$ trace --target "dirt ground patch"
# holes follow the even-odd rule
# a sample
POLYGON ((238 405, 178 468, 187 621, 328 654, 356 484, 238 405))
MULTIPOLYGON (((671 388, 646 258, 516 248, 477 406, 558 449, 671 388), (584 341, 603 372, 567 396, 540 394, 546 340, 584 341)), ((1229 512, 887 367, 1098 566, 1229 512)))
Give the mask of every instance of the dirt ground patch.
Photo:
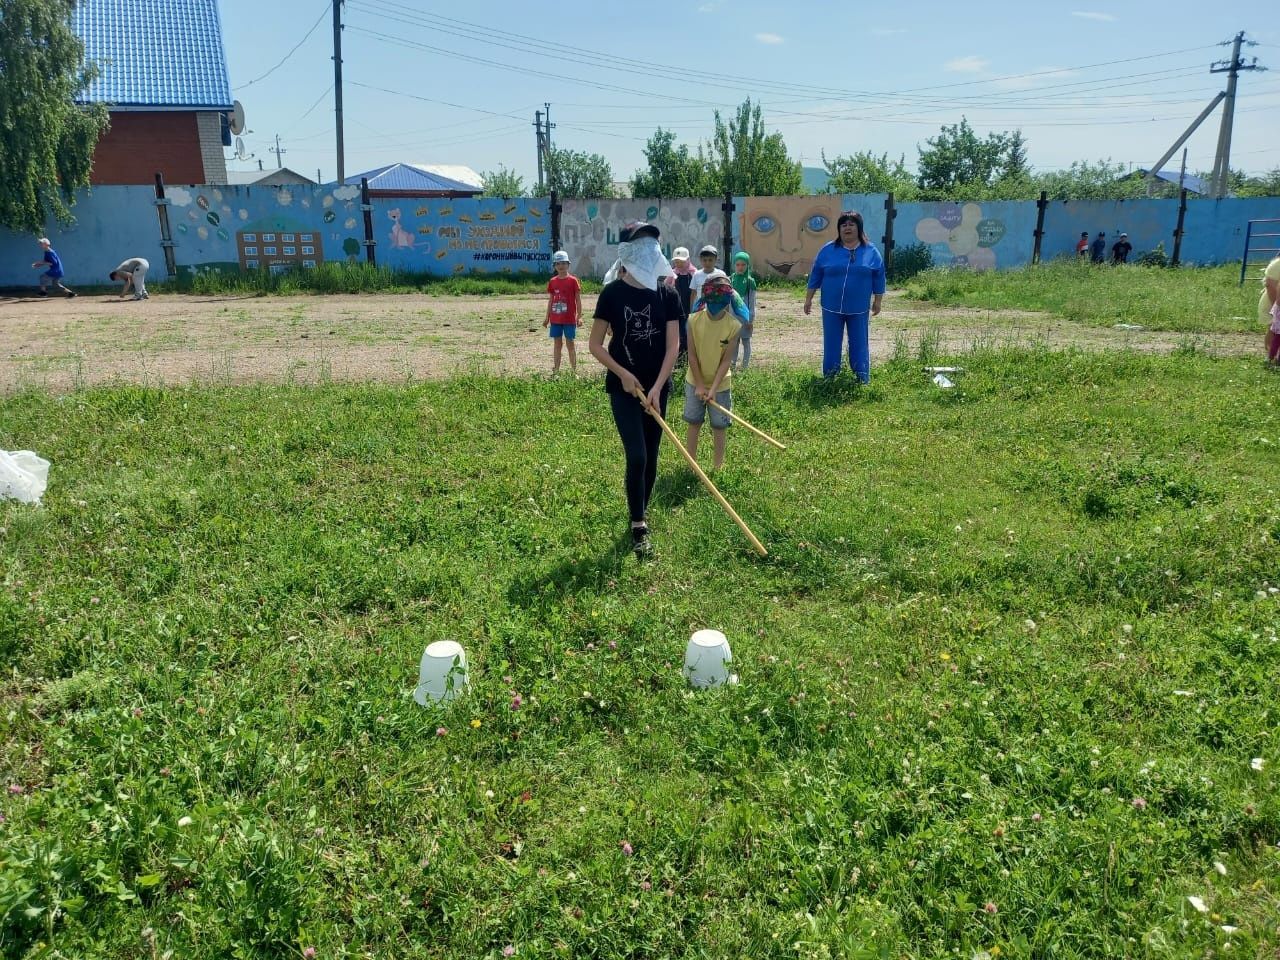
MULTIPOLYGON (((121 301, 113 296, 84 296, 74 299, 0 298, 0 392, 41 389, 59 392, 113 381, 153 385, 342 380, 408 381, 446 376, 465 369, 510 374, 550 370, 550 345, 541 324, 546 299, 540 296, 451 297, 406 295, 368 296, 206 297, 157 294, 145 302, 121 301)), ((1189 341, 1186 334, 1092 328, 1039 313, 953 308, 915 302, 890 292, 883 313, 872 324, 872 359, 885 359, 903 342, 913 349, 923 337, 936 338, 944 351, 965 350, 977 344, 1071 346, 1091 350, 1132 349, 1167 352, 1189 341)), ((797 294, 773 291, 761 294, 752 363, 821 362, 821 330, 818 316, 804 317, 797 294)), ((1260 350, 1256 335, 1227 334, 1196 338, 1197 347, 1221 354, 1249 354, 1260 350)), ((586 352, 585 327, 578 344, 582 372, 596 377, 601 371, 586 352)), ((587 296, 584 303, 589 315, 595 298, 587 296)))

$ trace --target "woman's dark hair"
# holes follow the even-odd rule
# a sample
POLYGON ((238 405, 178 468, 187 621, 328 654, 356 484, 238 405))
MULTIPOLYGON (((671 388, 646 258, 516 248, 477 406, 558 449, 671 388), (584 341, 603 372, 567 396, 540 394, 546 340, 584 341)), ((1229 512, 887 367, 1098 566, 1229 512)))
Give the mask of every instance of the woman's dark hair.
POLYGON ((859 212, 847 211, 840 215, 837 222, 837 242, 840 243, 840 230, 845 222, 852 222, 856 226, 858 237, 858 245, 865 245, 869 242, 866 236, 863 217, 859 212))

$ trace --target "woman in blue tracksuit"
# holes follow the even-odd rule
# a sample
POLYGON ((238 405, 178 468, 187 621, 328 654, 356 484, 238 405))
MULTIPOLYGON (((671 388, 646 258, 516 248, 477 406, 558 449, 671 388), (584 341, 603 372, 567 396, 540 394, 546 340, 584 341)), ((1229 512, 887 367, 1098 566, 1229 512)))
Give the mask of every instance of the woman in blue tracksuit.
POLYGON ((832 377, 839 371, 843 342, 847 331, 850 367, 862 383, 868 383, 870 368, 869 343, 869 317, 879 315, 886 284, 885 266, 880 253, 867 239, 862 214, 845 211, 837 221, 838 237, 821 248, 811 268, 803 311, 809 316, 815 292, 820 288, 824 336, 823 376, 832 377))

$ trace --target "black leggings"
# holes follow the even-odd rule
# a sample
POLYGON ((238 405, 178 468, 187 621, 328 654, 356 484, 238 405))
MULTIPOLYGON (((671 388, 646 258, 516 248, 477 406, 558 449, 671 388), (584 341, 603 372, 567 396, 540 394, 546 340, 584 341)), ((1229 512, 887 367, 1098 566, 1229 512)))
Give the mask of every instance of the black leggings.
MULTIPOLYGON (((645 520, 648 504, 656 481, 659 447, 663 432, 656 420, 644 410, 638 398, 625 393, 610 393, 612 411, 626 457, 625 484, 630 519, 634 524, 645 520)), ((661 394, 661 411, 664 417, 669 390, 665 387, 661 394)))

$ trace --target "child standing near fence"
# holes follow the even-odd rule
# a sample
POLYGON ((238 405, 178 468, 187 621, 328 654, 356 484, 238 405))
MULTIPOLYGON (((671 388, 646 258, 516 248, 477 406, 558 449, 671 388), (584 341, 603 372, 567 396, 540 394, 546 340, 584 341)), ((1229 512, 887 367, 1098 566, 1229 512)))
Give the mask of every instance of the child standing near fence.
POLYGON ((556 251, 552 258, 555 274, 547 284, 548 304, 543 326, 549 329, 549 335, 553 340, 553 375, 558 373, 561 363, 562 345, 566 344, 571 372, 576 375, 576 351, 575 344, 577 327, 582 324, 582 302, 580 281, 570 273, 570 259, 566 251, 556 251))
POLYGON ((751 258, 747 252, 741 251, 734 255, 733 267, 734 271, 730 278, 733 288, 746 306, 748 319, 742 326, 738 343, 733 359, 733 369, 745 371, 749 364, 751 356, 751 341, 756 310, 757 283, 751 271, 751 258), (742 361, 739 366, 739 355, 742 361))

